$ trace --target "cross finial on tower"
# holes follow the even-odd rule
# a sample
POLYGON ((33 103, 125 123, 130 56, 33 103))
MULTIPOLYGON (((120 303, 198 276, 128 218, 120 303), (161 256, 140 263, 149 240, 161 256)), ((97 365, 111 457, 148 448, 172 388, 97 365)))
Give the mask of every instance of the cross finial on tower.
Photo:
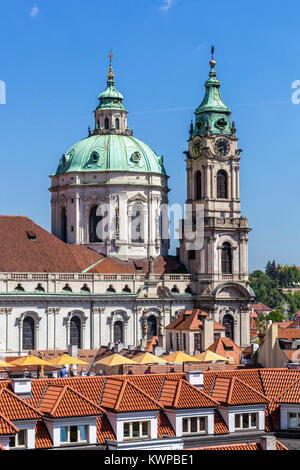
POLYGON ((112 78, 113 80, 114 76, 114 75, 112 67, 112 61, 113 55, 111 49, 109 55, 110 63, 109 68, 109 72, 107 76, 108 78, 112 78))

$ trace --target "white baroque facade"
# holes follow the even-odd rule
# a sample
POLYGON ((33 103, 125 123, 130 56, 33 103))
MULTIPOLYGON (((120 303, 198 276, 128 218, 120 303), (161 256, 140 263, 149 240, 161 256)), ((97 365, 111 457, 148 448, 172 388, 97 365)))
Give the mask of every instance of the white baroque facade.
POLYGON ((0 274, 0 348, 3 354, 23 354, 31 350, 65 349, 72 343, 83 349, 94 349, 114 343, 135 346, 154 336, 160 336, 160 343, 164 343, 164 329, 181 311, 200 308, 226 327, 226 333, 241 347, 250 345, 249 316, 249 304, 253 297, 248 280, 248 221, 240 215, 239 172, 240 151, 237 145, 235 124, 230 122, 230 110, 224 105, 219 94, 220 83, 216 78, 212 59, 210 77, 206 84, 206 93, 203 101, 196 111, 195 126, 191 125, 188 150, 186 154, 187 186, 187 204, 195 213, 199 204, 203 211, 203 248, 192 250, 186 248, 185 239, 181 240, 178 270, 170 268, 168 252, 169 242, 163 229, 162 205, 168 203, 168 180, 162 159, 147 145, 134 137, 127 125, 127 112, 123 105, 123 96, 115 89, 113 72, 110 65, 106 90, 99 95, 99 104, 94 113, 95 125, 86 138, 71 147, 61 158, 56 172, 51 175, 51 213, 53 246, 60 250, 46 254, 48 241, 38 245, 41 234, 24 228, 23 234, 30 251, 24 254, 33 260, 45 259, 38 264, 39 269, 16 269, 14 263, 0 274), (62 263, 77 257, 77 272, 71 272, 61 266, 59 270, 49 269, 49 258, 64 256, 62 263), (40 245, 40 252, 34 249, 40 245))

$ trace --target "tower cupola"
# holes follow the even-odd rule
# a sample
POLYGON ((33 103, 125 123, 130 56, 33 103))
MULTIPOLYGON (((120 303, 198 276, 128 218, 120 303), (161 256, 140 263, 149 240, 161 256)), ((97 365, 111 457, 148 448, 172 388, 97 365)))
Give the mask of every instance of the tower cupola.
POLYGON ((111 133, 124 134, 133 134, 127 127, 127 111, 122 103, 124 98, 122 94, 115 89, 115 77, 112 66, 112 52, 110 51, 109 57, 110 63, 109 68, 109 72, 107 76, 107 86, 105 90, 98 95, 99 104, 94 112, 95 118, 95 125, 94 134, 107 134, 111 133))
POLYGON ((200 105, 195 112, 196 119, 192 134, 193 136, 204 134, 209 130, 210 133, 217 134, 231 134, 232 130, 230 126, 230 117, 231 111, 224 103, 221 97, 220 90, 221 83, 216 76, 215 68, 216 62, 213 56, 214 52, 214 46, 211 50, 212 54, 212 58, 210 62, 210 67, 209 78, 205 83, 206 90, 205 95, 200 105))

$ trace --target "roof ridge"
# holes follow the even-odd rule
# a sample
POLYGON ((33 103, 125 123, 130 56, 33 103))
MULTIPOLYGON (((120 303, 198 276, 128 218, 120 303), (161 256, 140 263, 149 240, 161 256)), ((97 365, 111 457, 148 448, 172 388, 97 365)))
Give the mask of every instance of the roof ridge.
POLYGON ((178 403, 179 398, 182 386, 183 379, 179 379, 177 388, 176 389, 176 390, 173 402, 173 406, 176 407, 178 403))
POLYGON ((294 382, 286 388, 284 392, 283 392, 274 400, 275 402, 291 389, 296 383, 300 381, 300 378, 299 378, 294 381, 296 382, 294 382))
POLYGON ((73 393, 74 393, 81 398, 99 409, 102 413, 105 413, 105 410, 97 404, 78 391, 69 385, 67 383, 63 388, 54 406, 51 411, 51 414, 53 414, 57 409, 63 397, 67 390, 69 390, 73 393))
POLYGON ((145 391, 135 384, 132 383, 128 381, 127 380, 128 384, 129 384, 138 391, 140 392, 157 405, 161 408, 163 408, 163 405, 162 405, 154 398, 145 391))
POLYGON ((126 387, 128 383, 127 379, 125 378, 123 381, 119 394, 117 401, 114 407, 114 410, 118 411, 119 407, 120 407, 126 387))
POLYGON ((0 418, 4 419, 8 425, 9 424, 13 429, 15 429, 16 432, 19 432, 19 430, 15 424, 1 412, 0 413, 0 418))
POLYGON ((231 379, 230 377, 230 382, 229 387, 227 393, 226 402, 230 404, 232 396, 233 390, 235 383, 236 377, 232 377, 231 379))
MULTIPOLYGON (((266 399, 268 403, 270 402, 269 398, 265 397, 267 396, 258 391, 254 388, 242 380, 237 377, 232 377, 231 381, 232 380, 234 379, 234 383, 239 382, 241 383, 248 388, 253 391, 257 394, 261 396, 261 397, 266 399)), ((232 390, 233 392, 233 389, 232 390)), ((231 399, 231 396, 230 397, 231 399)))
POLYGON ((18 400, 29 408, 37 413, 41 416, 43 416, 43 413, 36 409, 38 408, 34 407, 28 403, 26 402, 22 399, 16 394, 8 389, 9 388, 3 387, 4 388, 0 390, 0 401, 2 396, 4 392, 6 392, 12 396, 13 398, 18 400))
POLYGON ((215 402, 216 405, 220 405, 220 403, 216 400, 214 399, 210 396, 204 391, 198 388, 185 379, 181 379, 183 383, 187 384, 189 387, 195 390, 201 394, 203 396, 204 396, 214 402, 215 402))

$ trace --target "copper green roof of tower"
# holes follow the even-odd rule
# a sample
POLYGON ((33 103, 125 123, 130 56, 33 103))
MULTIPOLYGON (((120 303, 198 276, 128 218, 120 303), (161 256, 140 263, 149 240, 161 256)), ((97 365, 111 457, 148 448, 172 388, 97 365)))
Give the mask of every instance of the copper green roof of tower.
MULTIPOLYGON (((92 133, 89 128, 89 136, 81 140, 71 147, 61 158, 55 174, 57 175, 71 172, 94 171, 124 171, 145 173, 157 173, 166 175, 162 156, 158 156, 148 145, 132 136, 133 131, 127 129, 119 130, 114 128, 108 129, 100 129, 96 123, 96 128, 92 133)), ((110 64, 106 90, 101 93, 98 98, 100 103, 96 110, 104 110, 104 116, 106 110, 113 110, 117 116, 119 110, 127 112, 122 103, 123 95, 115 89, 114 75, 111 62, 112 55, 110 52, 110 64)))
MULTIPOLYGON (((196 124, 192 135, 203 134, 208 121, 210 132, 215 133, 231 133, 230 122, 230 117, 231 111, 224 103, 221 97, 220 90, 221 82, 217 79, 215 69, 216 61, 212 58, 210 65, 211 69, 209 73, 209 78, 205 83, 206 90, 205 95, 200 105, 195 111, 196 119, 196 124)), ((212 52, 213 54, 213 47, 212 52)))
POLYGON ((64 174, 68 172, 87 171, 114 171, 147 172, 166 174, 163 164, 163 158, 158 156, 148 145, 130 135, 118 134, 101 134, 88 137, 73 145, 60 160, 58 167, 55 174, 64 174))
POLYGON ((122 94, 116 90, 115 86, 114 75, 111 62, 112 56, 111 51, 109 56, 110 60, 109 72, 107 76, 108 80, 107 81, 107 87, 98 97, 100 103, 96 109, 119 109, 126 110, 122 103, 122 101, 124 98, 122 94))

